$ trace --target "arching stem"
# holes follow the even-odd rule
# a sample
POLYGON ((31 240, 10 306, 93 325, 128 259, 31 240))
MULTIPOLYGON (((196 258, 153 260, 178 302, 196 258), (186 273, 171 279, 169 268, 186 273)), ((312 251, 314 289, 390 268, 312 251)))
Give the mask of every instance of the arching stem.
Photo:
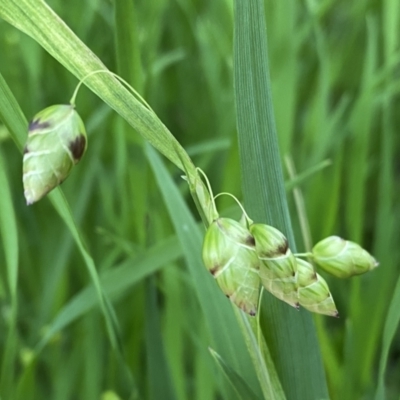
POLYGON ((118 75, 108 70, 95 70, 97 71, 93 71, 82 78, 76 87, 70 102, 71 105, 75 106, 76 97, 79 90, 84 81, 95 74, 104 73, 108 74, 114 77, 120 81, 143 105, 151 111, 153 112, 152 108, 150 106, 136 90, 126 81, 118 75))
POLYGON ((214 203, 216 199, 221 196, 224 195, 228 196, 234 199, 238 205, 241 209, 246 219, 248 224, 250 224, 254 222, 250 219, 241 203, 240 202, 235 196, 230 193, 226 192, 221 192, 223 193, 220 193, 213 198, 214 203))
POLYGON ((213 195, 213 191, 212 190, 211 185, 206 174, 205 174, 203 170, 197 167, 196 169, 203 177, 206 183, 209 193, 212 204, 213 210, 216 216, 217 215, 218 215, 217 209, 216 208, 215 199, 213 195))

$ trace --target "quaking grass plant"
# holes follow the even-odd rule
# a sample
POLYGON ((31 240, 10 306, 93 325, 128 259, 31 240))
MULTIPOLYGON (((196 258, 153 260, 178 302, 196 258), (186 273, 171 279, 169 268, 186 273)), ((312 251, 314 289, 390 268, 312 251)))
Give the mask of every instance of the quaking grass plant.
MULTIPOLYGON (((2 210, 2 237, 9 237, 5 243, 12 310, 2 367, 1 391, 6 398, 30 396, 29 383, 45 349, 54 343, 55 334, 62 334, 69 324, 96 304, 96 298, 106 322, 113 350, 110 356, 123 381, 121 386, 114 380, 112 393, 103 389, 103 398, 117 396, 136 398, 143 395, 141 373, 124 350, 128 346, 118 320, 121 314, 115 308, 115 300, 122 292, 153 272, 183 256, 188 266, 187 274, 165 271, 165 293, 177 292, 175 301, 166 295, 166 316, 169 347, 162 347, 160 311, 154 279, 147 281, 134 299, 139 315, 127 317, 145 325, 145 346, 149 388, 144 391, 149 398, 186 398, 185 372, 178 357, 184 354, 183 346, 175 338, 176 334, 183 336, 188 326, 199 326, 199 334, 190 341, 196 343, 195 374, 199 399, 221 395, 225 398, 329 398, 314 326, 309 314, 293 310, 285 304, 302 305, 310 311, 336 315, 336 308, 325 279, 316 274, 312 264, 294 257, 303 255, 339 277, 362 273, 376 266, 376 261, 357 244, 334 237, 328 237, 301 255, 297 253, 287 207, 271 98, 263 2, 235 2, 235 56, 234 60, 236 109, 245 209, 257 223, 248 219, 236 220, 218 216, 210 184, 205 185, 189 155, 137 93, 125 89, 119 78, 106 71, 105 67, 62 22, 44 2, 1 0, 0 15, 33 38, 126 119, 131 126, 179 168, 183 171, 202 221, 208 228, 203 248, 204 262, 221 288, 222 293, 201 264, 200 248, 203 236, 164 165, 154 150, 135 139, 140 155, 146 154, 177 235, 148 249, 135 247, 155 238, 148 234, 135 234, 137 241, 134 246, 126 242, 131 217, 140 223, 145 218, 148 195, 144 186, 133 208, 127 192, 121 198, 121 209, 126 211, 116 224, 107 184, 102 185, 102 202, 121 234, 106 233, 115 246, 115 253, 102 253, 99 275, 95 265, 99 259, 91 254, 65 197, 58 188, 48 196, 71 233, 88 269, 95 289, 88 287, 63 307, 46 328, 33 350, 22 348, 16 337, 18 316, 16 297, 19 247, 24 245, 17 233, 10 191, 6 190, 2 210), (226 379, 216 379, 205 372, 211 367, 201 349, 204 343, 212 343, 210 353, 226 379), (137 253, 134 272, 128 263, 109 269, 119 257, 137 253), (23 360, 24 372, 20 378, 15 378, 12 371, 18 354, 23 360), (185 312, 181 302, 195 291, 198 303, 185 312), (260 283, 283 302, 264 294, 258 306, 260 283), (200 306, 205 325, 199 324, 193 317, 195 308, 200 306), (222 292, 247 313, 256 317, 248 317, 224 299, 222 292), (176 319, 176 312, 181 312, 188 320, 176 319)), ((73 118, 53 115, 61 109, 51 109, 33 119, 25 156, 25 174, 46 173, 39 180, 25 182, 30 203, 45 194, 67 177, 71 168, 84 152, 86 145, 75 146, 76 139, 86 137, 73 107, 67 106, 73 118), (33 151, 35 135, 41 139, 33 151), (74 157, 76 146, 80 148, 79 157, 74 157)), ((129 1, 122 1, 115 5, 119 23, 127 15, 125 23, 118 24, 119 71, 141 91, 143 84, 135 34, 128 27, 136 8, 129 1)), ((27 124, 18 103, 2 80, 1 118, 21 150, 25 141, 27 124)), ((87 379, 84 398, 98 398, 99 394, 96 348, 90 339, 92 355, 88 362, 88 370, 95 371, 87 379)), ((325 362, 333 396, 352 396, 358 389, 347 390, 346 382, 338 390, 339 380, 334 369, 335 357, 327 357, 325 362)), ((126 160, 128 143, 125 126, 116 130, 116 160, 126 160)), ((126 191, 123 165, 116 166, 119 195, 126 191)), ((205 42, 207 27, 200 22, 196 28, 201 44, 205 42)), ((86 319, 93 338, 98 338, 95 318, 91 324, 89 315, 86 319)), ((318 324, 324 352, 331 347, 318 324)), ((129 347, 129 354, 141 354, 136 340, 129 347)), ((56 387, 63 387, 74 377, 65 374, 56 387)), ((81 354, 77 346, 70 362, 75 366, 81 354)), ((60 254, 68 254, 71 247, 67 240, 60 254)), ((1 177, 2 187, 10 186, 6 175, 1 177)), ((160 1, 154 10, 159 13, 166 5, 160 1)), ((192 11, 181 3, 182 12, 190 16, 192 11)), ((210 83, 215 85, 215 74, 209 70, 210 83)), ((395 314, 388 329, 392 332, 396 322, 395 314)), ((77 396, 66 391, 60 398, 77 396)), ((319 25, 312 26, 320 40, 319 25)), ((179 52, 170 56, 169 60, 179 59, 179 52)), ((104 167, 101 171, 105 183, 107 173, 104 167)), ((86 182, 94 181, 88 172, 86 182)))

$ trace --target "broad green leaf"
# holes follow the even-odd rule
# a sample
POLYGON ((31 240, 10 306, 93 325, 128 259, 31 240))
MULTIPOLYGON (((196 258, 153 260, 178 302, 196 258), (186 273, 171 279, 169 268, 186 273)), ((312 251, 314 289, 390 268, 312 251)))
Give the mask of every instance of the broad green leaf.
MULTIPOLYGON (((271 96, 271 88, 269 77, 265 15, 263 0, 247 2, 235 0, 234 64, 235 94, 239 144, 243 183, 243 191, 246 209, 252 219, 259 223, 266 223, 275 227, 282 231, 288 239, 291 250, 295 253, 295 247, 286 198, 271 96)), ((262 315, 261 322, 268 345, 284 390, 288 399, 311 399, 328 397, 325 377, 314 326, 310 314, 305 312, 299 313, 270 296, 263 296, 261 311, 262 315)))

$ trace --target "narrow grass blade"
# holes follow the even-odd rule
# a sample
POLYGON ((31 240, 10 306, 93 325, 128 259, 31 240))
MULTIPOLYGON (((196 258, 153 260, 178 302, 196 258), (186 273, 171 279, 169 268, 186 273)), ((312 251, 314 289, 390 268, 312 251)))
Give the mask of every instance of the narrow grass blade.
MULTIPOLYGON (((204 350, 200 353, 199 351, 195 361, 195 381, 197 396, 196 398, 199 400, 204 400, 213 399, 217 398, 217 387, 216 381, 212 379, 214 375, 213 363, 214 363, 213 359, 209 357, 209 354, 204 350)), ((206 336, 206 328, 203 324, 201 327, 201 331, 196 333, 201 335, 206 336)))
POLYGON ((282 153, 285 155, 291 151, 290 147, 295 133, 297 101, 297 95, 301 86, 301 80, 296 61, 299 34, 297 20, 301 14, 301 6, 299 2, 281 1, 272 6, 272 3, 266 3, 266 7, 270 7, 274 9, 266 12, 266 16, 269 34, 276 40, 276 44, 270 48, 270 62, 271 74, 273 75, 272 86, 274 97, 275 112, 277 128, 280 133, 279 138, 279 142, 282 153))
MULTIPOLYGON (((370 187, 369 177, 370 173, 371 141, 375 138, 372 134, 376 128, 376 117, 379 103, 375 102, 376 93, 373 89, 373 83, 379 61, 379 47, 378 43, 379 31, 377 21, 371 17, 366 20, 367 39, 362 73, 360 94, 353 107, 349 128, 352 136, 350 144, 346 149, 347 157, 352 160, 352 168, 346 173, 347 193, 345 218, 349 239, 363 244, 366 228, 369 224, 369 201, 368 191, 370 187)), ((374 300, 371 295, 377 290, 375 285, 369 286, 370 296, 367 291, 368 286, 360 279, 351 281, 351 294, 349 302, 349 312, 353 322, 352 329, 349 333, 350 344, 346 346, 349 350, 343 371, 342 386, 348 400, 357 397, 364 388, 369 385, 370 377, 373 372, 373 363, 375 358, 383 321, 383 312, 376 313, 374 318, 369 319, 375 312, 376 308, 382 300, 388 305, 388 297, 382 296, 374 300), (369 335, 364 335, 365 329, 369 329, 369 335), (366 301, 359 301, 365 296, 366 301)), ((369 278, 365 276, 364 281, 369 278)))
POLYGON ((386 318, 383 333, 382 346, 379 363, 378 382, 377 389, 375 395, 375 400, 386 400, 385 389, 385 373, 391 344, 394 338, 399 325, 400 319, 400 278, 399 278, 392 298, 386 318))
POLYGON ((214 281, 201 262, 201 234, 188 208, 157 153, 147 144, 146 152, 159 187, 169 212, 170 217, 180 241, 190 274, 193 280, 206 323, 212 339, 212 345, 233 369, 237 371, 258 396, 262 394, 260 388, 238 324, 236 320, 230 303, 219 289, 214 281))
POLYGON ((223 359, 218 353, 211 348, 209 348, 210 353, 222 371, 229 381, 236 393, 239 399, 253 400, 260 399, 251 389, 243 379, 243 378, 234 371, 223 359))
POLYGON ((171 375, 166 360, 165 351, 161 334, 160 317, 157 301, 157 294, 154 279, 149 278, 147 283, 146 316, 146 326, 145 330, 146 342, 146 349, 148 376, 148 382, 149 400, 156 400, 161 399, 170 400, 174 400, 176 397, 172 383, 171 375))
MULTIPOLYGON (((63 358, 63 367, 61 370, 57 370, 54 375, 54 391, 53 398, 57 400, 67 400, 73 398, 74 394, 76 393, 76 389, 79 385, 79 381, 81 377, 77 370, 77 366, 83 367, 82 358, 82 348, 86 343, 75 347, 73 351, 68 354, 68 357, 63 358)), ((93 377, 92 372, 89 372, 89 375, 93 377)), ((90 334, 87 336, 91 336, 90 334)))
POLYGON ((310 168, 305 171, 300 173, 293 178, 292 177, 289 181, 285 182, 285 187, 287 191, 289 191, 295 188, 300 185, 304 182, 308 180, 309 178, 323 169, 324 169, 332 165, 332 164, 331 160, 325 160, 310 168))
MULTIPOLYGON (((194 303, 188 303, 188 293, 190 293, 192 288, 187 273, 182 274, 182 270, 177 262, 176 265, 170 265, 162 271, 160 278, 162 285, 162 293, 164 301, 163 324, 163 341, 168 364, 176 394, 176 400, 186 400, 187 382, 185 375, 186 366, 183 362, 187 349, 185 324, 191 327, 187 330, 195 329, 190 323, 188 316, 193 313, 191 306, 194 303)), ((194 364, 199 355, 195 354, 192 358, 194 364)))
POLYGON ((135 3, 128 0, 122 0, 115 2, 115 19, 116 45, 118 65, 118 70, 119 74, 136 88, 140 92, 142 92, 143 81, 140 55, 139 42, 137 32, 137 25, 135 9, 135 3))
POLYGON ((16 398, 18 400, 35 400, 35 395, 31 388, 35 386, 35 373, 37 365, 37 360, 32 360, 29 364, 24 366, 24 369, 20 375, 20 378, 16 390, 17 393, 16 398))
MULTIPOLYGON (((82 369, 86 371, 83 378, 83 387, 80 395, 86 399, 98 399, 100 396, 100 387, 98 383, 102 379, 102 375, 104 366, 102 362, 104 355, 104 349, 99 350, 99 345, 101 345, 101 340, 98 334, 98 324, 99 326, 101 316, 98 313, 88 316, 83 322, 85 332, 85 336, 81 345, 82 347, 81 354, 84 350, 86 356, 85 356, 84 360, 79 360, 82 365, 82 369)), ((70 377, 69 381, 73 381, 73 377, 70 377)))
POLYGON ((95 288, 98 301, 106 322, 108 332, 112 346, 119 351, 122 352, 118 339, 118 335, 114 328, 113 320, 106 306, 103 291, 94 261, 89 252, 74 221, 71 210, 66 199, 61 190, 56 190, 49 194, 49 197, 53 205, 69 229, 85 262, 87 268, 95 288))
POLYGON ((13 205, 12 197, 5 166, 1 146, 0 149, 0 186, 1 190, 0 203, 0 236, 5 255, 7 271, 7 278, 10 297, 10 310, 8 320, 8 332, 1 364, 0 393, 4 398, 13 398, 14 378, 18 334, 16 329, 18 308, 17 295, 18 264, 19 262, 19 247, 16 217, 13 205))
MULTIPOLYGON (((116 122, 117 128, 114 135, 117 146, 117 151, 114 157, 117 168, 118 191, 121 195, 120 202, 122 220, 120 226, 129 225, 136 228, 135 237, 139 244, 144 245, 148 241, 146 229, 142 229, 143 223, 146 219, 147 207, 149 199, 149 191, 147 185, 140 185, 142 190, 136 190, 136 184, 129 193, 129 185, 125 184, 129 180, 136 183, 144 180, 149 167, 143 151, 143 138, 136 134, 129 136, 133 129, 119 117, 116 122), (130 156, 131 145, 128 138, 134 138, 135 156, 130 156), (124 217, 129 214, 129 218, 124 217)), ((115 17, 114 21, 117 65, 119 74, 140 93, 144 93, 144 83, 140 49, 139 28, 136 15, 138 5, 129 0, 122 0, 114 3, 115 17)))
MULTIPOLYGON (((136 259, 128 259, 118 266, 106 272, 100 276, 100 280, 104 293, 112 300, 121 298, 126 294, 128 289, 164 266, 175 260, 182 255, 182 251, 175 237, 163 241, 148 250, 136 259)), ((46 333, 36 347, 37 352, 41 351, 53 336, 55 334, 98 305, 95 288, 91 285, 80 292, 65 305, 58 313, 51 323, 47 327, 46 333)))
POLYGON ((11 302, 13 308, 16 307, 17 299, 17 287, 19 254, 18 234, 16 216, 14 209, 8 178, 6 174, 7 169, 4 163, 2 150, 0 147, 0 185, 1 189, 0 208, 0 226, 1 240, 5 255, 7 268, 7 278, 11 302))
MULTIPOLYGON (((398 130, 395 124, 395 116, 397 112, 393 102, 391 91, 394 74, 388 74, 386 81, 383 104, 383 117, 382 132, 380 140, 381 150, 381 160, 378 191, 379 195, 378 202, 376 241, 375 245, 381 261, 381 265, 385 266, 385 271, 382 271, 378 284, 379 292, 383 294, 387 293, 394 277, 393 273, 396 269, 397 264, 392 254, 393 249, 398 247, 398 240, 393 240, 395 233, 395 222, 393 218, 393 196, 395 192, 393 166, 396 158, 395 147, 395 139, 398 135, 398 130)), ((389 353, 389 349, 400 319, 399 313, 400 295, 400 280, 397 280, 397 284, 393 294, 384 326, 382 347, 379 365, 378 386, 375 397, 377 399, 385 399, 385 392, 384 376, 389 353)), ((388 69, 393 61, 397 58, 396 50, 400 44, 398 35, 400 8, 398 2, 391 0, 386 0, 383 4, 383 17, 384 35, 383 50, 385 64, 388 69)), ((380 297, 376 315, 382 315, 386 300, 384 296, 380 297)))
MULTIPOLYGON (((246 208, 251 218, 258 222, 268 223, 283 231, 288 238, 292 251, 296 250, 288 211, 273 111, 269 78, 264 5, 262 0, 247 2, 235 0, 234 67, 235 91, 239 143, 243 181, 243 189, 246 208)), ((298 313, 266 293, 261 309, 262 317, 261 321, 268 345, 284 390, 288 399, 328 398, 325 378, 315 330, 311 316, 305 312, 298 313)))
POLYGON ((261 331, 261 327, 259 325, 259 321, 254 318, 250 318, 237 310, 235 310, 237 318, 242 328, 247 346, 263 392, 264 398, 278 400, 285 400, 286 398, 277 374, 268 348, 261 331))
MULTIPOLYGON (((118 335, 114 328, 112 318, 105 304, 101 286, 95 264, 86 246, 76 225, 70 208, 60 188, 56 188, 53 192, 49 194, 49 198, 55 208, 69 229, 82 256, 96 290, 98 301, 105 319, 110 341, 113 347, 122 353, 118 340, 118 335)), ((0 116, 5 125, 9 128, 11 135, 21 152, 25 139, 27 127, 27 122, 15 98, 2 77, 0 75, 0 116)))
POLYGON ((349 233, 351 240, 358 242, 362 242, 363 222, 367 196, 368 160, 370 156, 370 140, 375 121, 376 105, 374 102, 373 80, 376 73, 378 56, 378 29, 374 20, 368 19, 367 29, 367 45, 365 57, 363 64, 363 70, 361 94, 353 108, 350 123, 350 127, 353 139, 349 151, 349 156, 352 160, 352 167, 347 173, 346 179, 348 185, 346 206, 347 214, 346 216, 349 233), (366 115, 365 110, 370 110, 366 115))
POLYGON ((16 144, 19 150, 22 151, 22 149, 26 140, 27 133, 27 127, 28 125, 24 115, 18 103, 4 79, 0 73, 0 118, 4 124, 8 129, 12 138, 16 144))

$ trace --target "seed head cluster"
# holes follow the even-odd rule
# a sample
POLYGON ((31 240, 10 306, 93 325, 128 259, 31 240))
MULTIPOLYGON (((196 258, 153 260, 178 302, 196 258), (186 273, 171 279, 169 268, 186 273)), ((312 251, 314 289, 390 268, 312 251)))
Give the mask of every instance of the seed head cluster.
MULTIPOLYGON (((259 301, 261 285, 277 298, 298 309, 301 306, 312 312, 337 317, 339 315, 327 283, 315 270, 314 266, 309 262, 297 257, 290 250, 287 238, 277 229, 269 225, 257 223, 245 218, 238 222, 232 219, 218 217, 210 224, 205 235, 202 254, 204 263, 206 267, 214 277, 223 293, 238 307, 250 315, 256 315, 259 301)), ((364 273, 376 267, 378 263, 368 252, 355 243, 340 238, 336 236, 331 236, 317 243, 311 253, 305 254, 325 271, 339 278, 346 278, 364 273)))

